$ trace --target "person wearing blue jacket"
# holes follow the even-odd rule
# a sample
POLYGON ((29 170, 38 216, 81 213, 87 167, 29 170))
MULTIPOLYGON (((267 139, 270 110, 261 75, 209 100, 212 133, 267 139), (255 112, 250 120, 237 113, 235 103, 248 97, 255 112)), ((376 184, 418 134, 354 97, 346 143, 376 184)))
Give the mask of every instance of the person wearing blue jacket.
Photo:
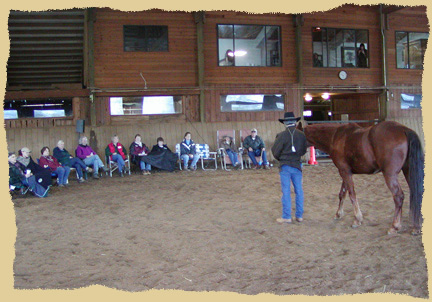
POLYGON ((191 138, 191 134, 190 132, 186 132, 184 136, 184 139, 180 145, 180 157, 183 162, 184 169, 185 171, 189 171, 188 164, 189 160, 192 160, 190 167, 192 170, 196 170, 197 167, 196 164, 200 157, 200 155, 196 153, 196 151, 195 144, 191 138))

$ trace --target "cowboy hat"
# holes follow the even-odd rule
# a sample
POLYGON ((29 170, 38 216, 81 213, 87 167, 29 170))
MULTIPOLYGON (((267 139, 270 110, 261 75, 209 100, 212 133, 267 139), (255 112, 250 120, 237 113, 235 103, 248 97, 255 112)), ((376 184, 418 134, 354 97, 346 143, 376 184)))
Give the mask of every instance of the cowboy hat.
POLYGON ((278 120, 282 123, 287 122, 296 122, 300 120, 302 118, 298 117, 295 117, 293 112, 285 112, 284 114, 284 118, 278 120))

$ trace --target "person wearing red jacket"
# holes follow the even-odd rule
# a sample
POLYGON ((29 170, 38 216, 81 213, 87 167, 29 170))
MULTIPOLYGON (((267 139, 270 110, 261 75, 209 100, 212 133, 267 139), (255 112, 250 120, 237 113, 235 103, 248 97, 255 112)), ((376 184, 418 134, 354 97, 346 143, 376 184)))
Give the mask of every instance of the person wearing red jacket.
POLYGON ((40 150, 42 155, 39 160, 39 164, 41 167, 49 169, 52 172, 56 173, 58 176, 58 185, 59 187, 63 187, 68 184, 67 183, 68 178, 70 173, 70 167, 66 166, 62 166, 57 160, 56 158, 50 155, 50 151, 49 147, 44 147, 40 150))
POLYGON ((114 135, 111 139, 111 143, 106 147, 105 152, 106 156, 111 160, 117 163, 120 176, 121 177, 123 177, 123 170, 125 165, 125 161, 127 156, 127 152, 124 146, 120 143, 119 144, 119 139, 117 135, 114 135))

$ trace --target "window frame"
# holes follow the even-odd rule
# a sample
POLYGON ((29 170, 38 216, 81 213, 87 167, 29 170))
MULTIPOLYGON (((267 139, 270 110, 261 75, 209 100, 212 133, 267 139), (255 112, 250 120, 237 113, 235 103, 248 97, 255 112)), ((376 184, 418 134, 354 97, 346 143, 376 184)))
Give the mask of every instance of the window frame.
MULTIPOLYGON (((286 93, 223 93, 219 94, 219 109, 221 113, 256 113, 275 112, 284 112, 286 108, 287 104, 286 103, 287 97, 286 93), (282 103, 284 107, 283 109, 273 110, 239 110, 223 111, 221 101, 222 97, 235 96, 251 96, 253 95, 262 95, 263 97, 263 101, 262 105, 264 105, 264 100, 265 96, 276 96, 280 95, 281 96, 283 101, 282 103)), ((253 106, 253 103, 249 104, 253 106)))
MULTIPOLYGON (((9 119, 4 118, 5 121, 9 120, 30 119, 73 119, 74 113, 73 106, 74 108, 74 102, 72 97, 63 98, 59 97, 53 98, 32 98, 24 99, 26 98, 20 99, 4 99, 3 111, 10 109, 11 108, 6 108, 7 103, 14 102, 25 102, 29 101, 31 104, 24 104, 17 108, 12 108, 17 111, 18 117, 9 119), (51 103, 55 104, 61 101, 65 101, 69 104, 65 104, 61 109, 63 109, 65 113, 65 116, 58 116, 34 117, 34 111, 40 109, 36 108, 32 110, 33 116, 20 116, 20 107, 36 107, 36 105, 31 103, 37 103, 45 105, 51 103)), ((56 104, 51 106, 57 106, 56 104)))
POLYGON ((123 51, 128 53, 133 52, 131 53, 138 52, 150 53, 163 52, 161 53, 169 52, 169 26, 167 25, 142 25, 128 24, 124 24, 123 27, 123 51), (135 50, 137 49, 131 50, 126 50, 126 41, 125 28, 128 27, 140 27, 144 28, 146 35, 144 39, 146 49, 148 48, 147 33, 148 28, 153 27, 157 27, 166 28, 167 37, 166 38, 167 42, 167 46, 166 50, 135 50))
MULTIPOLYGON (((178 95, 170 94, 172 95, 165 94, 163 95, 135 95, 127 96, 121 95, 113 96, 113 95, 108 97, 109 107, 109 115, 112 117, 136 117, 157 116, 172 116, 179 115, 183 114, 184 110, 184 95, 178 95), (112 114, 111 111, 111 98, 141 98, 143 102, 145 97, 173 97, 174 105, 175 107, 176 98, 178 102, 182 103, 180 105, 181 110, 180 112, 170 113, 158 113, 136 114, 112 114)), ((124 111, 124 107, 122 106, 122 107, 124 111)))
MULTIPOLYGON (((395 63, 396 69, 405 70, 424 70, 424 59, 423 61, 423 65, 422 63, 421 68, 411 68, 410 59, 409 46, 410 41, 409 38, 409 34, 415 33, 420 34, 427 34, 429 35, 429 32, 413 31, 396 30, 394 31, 395 47, 395 63), (410 67, 398 67, 398 60, 397 39, 397 34, 399 33, 406 33, 407 35, 408 49, 407 47, 408 53, 408 64, 410 67)), ((429 36, 428 37, 429 40, 429 36)))
MULTIPOLYGON (((216 52, 216 66, 224 68, 224 67, 249 68, 270 68, 279 67, 279 68, 283 66, 282 53, 283 46, 282 45, 282 25, 274 25, 266 24, 268 25, 260 24, 245 24, 223 23, 216 23, 216 40, 217 45, 216 52), (278 37, 279 46, 278 48, 280 61, 279 65, 267 66, 267 58, 265 66, 236 66, 234 57, 234 65, 226 66, 220 65, 219 56, 219 49, 220 51, 219 42, 219 25, 230 26, 260 26, 264 27, 265 41, 266 54, 266 59, 268 55, 267 44, 267 36, 266 27, 278 27, 279 34, 278 37)), ((233 37, 233 46, 235 52, 235 37, 233 37)))
MULTIPOLYGON (((348 68, 367 69, 371 68, 370 63, 370 48, 369 29, 359 28, 341 28, 331 27, 311 26, 311 43, 312 55, 311 53, 312 59, 312 67, 315 68, 348 68), (368 63, 367 67, 357 67, 357 48, 355 45, 355 56, 356 66, 344 66, 344 61, 341 56, 341 66, 329 66, 329 57, 327 54, 327 66, 324 66, 324 62, 322 60, 322 66, 314 66, 313 63, 314 47, 313 32, 315 28, 326 29, 327 39, 327 53, 329 53, 328 32, 329 29, 334 30, 342 30, 343 34, 342 41, 344 41, 345 31, 348 30, 355 30, 355 35, 354 45, 358 44, 356 38, 357 34, 357 31, 367 31, 367 46, 368 44, 367 53, 367 57, 368 63)), ((321 44, 323 43, 323 40, 321 36, 321 44)), ((321 45, 321 49, 325 48, 321 45)), ((341 46, 342 50, 345 46, 341 46)), ((323 56, 323 54, 320 55, 323 56)), ((337 56, 336 59, 337 61, 337 56)))

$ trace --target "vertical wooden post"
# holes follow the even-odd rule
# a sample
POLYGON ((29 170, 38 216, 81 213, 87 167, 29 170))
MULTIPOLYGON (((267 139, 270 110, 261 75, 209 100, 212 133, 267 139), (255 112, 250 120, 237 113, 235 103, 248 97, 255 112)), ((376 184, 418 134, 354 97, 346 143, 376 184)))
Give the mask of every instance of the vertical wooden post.
MULTIPOLYGON (((93 89, 95 85, 95 80, 94 57, 94 32, 95 12, 95 8, 87 8, 85 15, 86 20, 85 25, 84 53, 84 85, 88 88, 93 89)), ((94 100, 94 95, 91 94, 89 99, 90 103, 90 125, 95 127, 96 123, 96 110, 94 100)))
POLYGON ((297 93, 293 94, 297 96, 298 107, 300 111, 299 114, 303 119, 304 104, 303 95, 304 91, 303 80, 303 63, 302 40, 302 28, 304 20, 302 14, 298 14, 293 16, 293 21, 295 29, 295 43, 296 57, 297 65, 296 63, 297 71, 297 78, 298 86, 297 93))
POLYGON ((200 121, 205 123, 205 104, 204 81, 204 34, 203 29, 205 21, 205 11, 200 11, 194 13, 195 20, 197 28, 197 55, 198 77, 198 83, 200 91, 199 99, 200 107, 200 121))

